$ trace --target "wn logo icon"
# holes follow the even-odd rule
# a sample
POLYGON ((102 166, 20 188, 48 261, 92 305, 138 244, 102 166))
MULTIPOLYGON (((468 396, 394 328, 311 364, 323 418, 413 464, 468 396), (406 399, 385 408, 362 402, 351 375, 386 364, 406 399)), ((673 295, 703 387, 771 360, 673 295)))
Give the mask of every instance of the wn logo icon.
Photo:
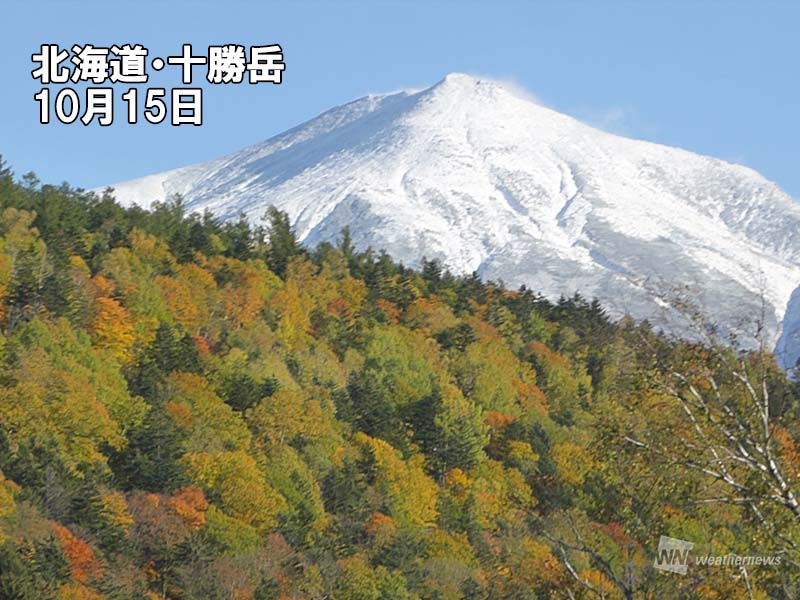
POLYGON ((659 542, 657 555, 654 563, 654 567, 661 570, 673 572, 686 575, 689 563, 689 554, 694 545, 693 543, 679 539, 665 536, 661 536, 659 542))

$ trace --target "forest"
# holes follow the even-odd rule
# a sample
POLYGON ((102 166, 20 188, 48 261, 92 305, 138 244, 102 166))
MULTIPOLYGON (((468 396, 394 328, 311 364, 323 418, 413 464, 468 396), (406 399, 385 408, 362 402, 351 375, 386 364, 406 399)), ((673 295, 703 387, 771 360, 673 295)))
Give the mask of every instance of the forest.
MULTIPOLYGON (((686 302, 683 311, 698 333, 690 342, 665 334, 646 322, 610 319, 598 303, 577 295, 551 302, 532 290, 450 273, 439 262, 422 258, 419 269, 408 268, 378 249, 357 249, 346 228, 337 243, 302 247, 286 214, 269 207, 261 224, 189 213, 179 196, 145 209, 117 205, 111 190, 100 195, 15 174, 0 160, 0 598, 18 600, 319 600, 756 599, 800 597, 800 431, 797 384, 777 367, 769 348, 739 348, 686 302), (686 575, 659 569, 655 561, 661 535, 693 542, 692 556, 773 557, 771 564, 689 564, 686 575)), ((758 315, 749 323, 758 338, 758 315)))

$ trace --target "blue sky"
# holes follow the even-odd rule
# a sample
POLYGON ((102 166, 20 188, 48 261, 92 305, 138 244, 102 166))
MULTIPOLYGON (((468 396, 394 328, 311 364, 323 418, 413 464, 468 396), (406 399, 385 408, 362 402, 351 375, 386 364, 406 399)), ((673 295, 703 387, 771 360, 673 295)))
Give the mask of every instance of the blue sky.
MULTIPOLYGON (((91 188, 217 157, 272 136, 331 107, 368 93, 430 85, 452 70, 514 81, 551 107, 608 130, 716 156, 753 167, 800 199, 800 140, 798 56, 800 2, 666 1, 478 1, 220 2, 102 2, 6 0, 0 12, 0 152, 18 175, 33 170, 43 181, 91 188), (151 57, 177 54, 185 41, 199 48, 212 44, 282 44, 287 65, 283 84, 216 86, 204 94, 204 125, 200 127, 124 123, 119 110, 113 126, 40 124, 34 94, 42 87, 30 77, 31 55, 41 43, 112 45, 139 42, 150 49, 151 57)), ((150 84, 170 86, 171 76, 159 74, 150 84)), ((205 71, 196 69, 196 81, 205 71)))

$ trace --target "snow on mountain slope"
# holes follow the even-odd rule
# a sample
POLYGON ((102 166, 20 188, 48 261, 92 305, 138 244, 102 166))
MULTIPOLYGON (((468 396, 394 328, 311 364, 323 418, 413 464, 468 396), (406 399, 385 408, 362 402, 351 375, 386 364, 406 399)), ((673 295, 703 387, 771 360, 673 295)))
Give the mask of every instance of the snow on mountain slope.
POLYGON ((439 258, 455 272, 470 272, 514 286, 524 284, 552 298, 578 291, 586 297, 598 297, 615 317, 627 313, 680 330, 670 313, 667 289, 685 284, 696 289, 695 299, 724 330, 737 330, 743 317, 759 317, 764 297, 768 332, 788 367, 800 354, 800 283, 800 207, 780 189, 751 169, 678 149, 608 134, 526 99, 502 84, 455 73, 426 90, 369 96, 334 109, 265 142, 220 159, 115 185, 119 201, 144 205, 180 192, 192 210, 209 209, 225 219, 243 213, 259 221, 271 203, 289 214, 301 239, 309 245, 337 239, 344 225, 349 225, 357 246, 383 248, 406 264, 417 265, 422 257, 439 258))

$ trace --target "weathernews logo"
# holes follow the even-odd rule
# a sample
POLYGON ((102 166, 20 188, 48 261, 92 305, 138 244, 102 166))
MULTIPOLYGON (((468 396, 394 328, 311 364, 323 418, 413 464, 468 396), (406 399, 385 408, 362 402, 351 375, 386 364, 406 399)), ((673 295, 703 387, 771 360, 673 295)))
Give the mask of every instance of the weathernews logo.
POLYGON ((732 567, 757 566, 780 566, 782 559, 781 555, 768 556, 728 554, 724 555, 699 555, 692 558, 691 553, 694 543, 679 539, 665 536, 661 536, 659 541, 657 554, 654 563, 656 569, 677 573, 685 575, 690 564, 702 566, 721 566, 732 567))
POLYGON ((683 574, 687 573, 690 558, 689 554, 694 545, 693 543, 678 539, 665 536, 661 536, 658 545, 658 552, 654 564, 655 568, 662 570, 683 574))

